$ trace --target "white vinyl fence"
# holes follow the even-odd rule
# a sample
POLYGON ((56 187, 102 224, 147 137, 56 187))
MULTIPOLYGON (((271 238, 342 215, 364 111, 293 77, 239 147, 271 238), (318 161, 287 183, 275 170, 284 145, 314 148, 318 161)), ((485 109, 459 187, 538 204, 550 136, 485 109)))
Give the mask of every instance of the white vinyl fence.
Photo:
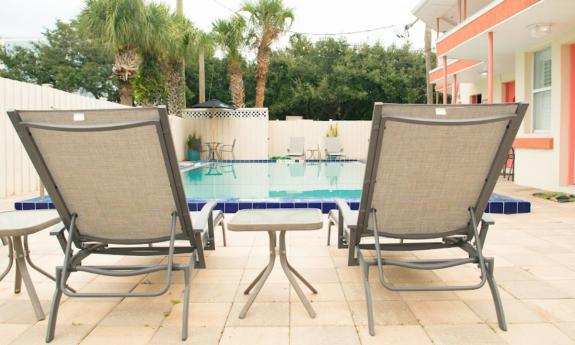
MULTIPOLYGON (((234 110, 222 110, 188 109, 184 112, 183 119, 172 119, 172 131, 180 134, 174 134, 174 138, 179 135, 184 138, 184 143, 180 148, 176 147, 179 159, 183 159, 185 155, 185 138, 192 133, 201 136, 203 143, 213 141, 231 145, 234 139, 236 139, 236 145, 234 151, 235 159, 268 159, 268 112, 267 108, 241 108, 234 110), (177 122, 178 126, 174 126, 177 122)), ((228 154, 223 159, 233 159, 228 154)))
MULTIPOLYGON (((170 115, 170 122, 178 160, 186 160, 186 139, 188 135, 196 133, 202 137, 203 142, 215 141, 230 145, 236 138, 235 159, 265 159, 275 156, 285 156, 290 137, 305 137, 305 149, 320 148, 323 158, 324 140, 330 124, 338 126, 340 139, 347 158, 356 159, 366 159, 371 121, 320 121, 304 120, 282 121, 269 121, 267 108, 247 108, 232 110, 206 110, 187 109, 182 118, 170 115)), ((81 96, 42 86, 0 78, 0 199, 39 191, 39 179, 6 113, 9 109, 35 110, 56 109, 96 109, 125 107, 116 103, 81 96)), ((230 155, 224 159, 232 159, 230 155)))
POLYGON ((119 104, 95 99, 73 94, 43 86, 26 83, 3 78, 0 78, 0 198, 38 191, 39 185, 39 179, 6 113, 7 110, 15 109, 24 110, 67 109, 87 109, 124 107, 119 104))
POLYGON ((305 150, 319 148, 323 159, 324 157, 324 141, 330 125, 337 126, 342 147, 346 158, 353 159, 366 159, 367 153, 371 121, 324 121, 302 120, 295 120, 291 121, 269 121, 269 157, 286 155, 290 137, 305 137, 305 150))

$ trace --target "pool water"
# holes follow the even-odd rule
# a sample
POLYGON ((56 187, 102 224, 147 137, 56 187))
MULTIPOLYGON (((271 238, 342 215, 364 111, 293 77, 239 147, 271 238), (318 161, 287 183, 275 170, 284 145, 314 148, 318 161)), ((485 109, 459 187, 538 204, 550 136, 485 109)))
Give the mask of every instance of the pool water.
MULTIPOLYGON (((218 200, 216 208, 230 214, 242 209, 261 208, 317 208, 327 213, 336 207, 334 198, 344 198, 352 209, 358 209, 365 167, 364 163, 352 161, 324 162, 312 161, 304 162, 280 161, 263 161, 208 163, 201 163, 199 168, 189 164, 183 164, 181 173, 189 209, 198 212, 205 204, 207 200, 218 200)), ((493 194, 485 212, 510 214, 517 213, 530 213, 530 202, 493 194)), ((14 202, 15 210, 55 209, 50 197, 45 196, 14 202)))
POLYGON ((262 199, 269 198, 292 199, 330 199, 335 198, 360 199, 365 166, 362 162, 307 162, 279 161, 273 162, 257 163, 253 162, 245 163, 208 163, 202 167, 182 172, 185 193, 188 198, 208 200, 213 199, 262 199))

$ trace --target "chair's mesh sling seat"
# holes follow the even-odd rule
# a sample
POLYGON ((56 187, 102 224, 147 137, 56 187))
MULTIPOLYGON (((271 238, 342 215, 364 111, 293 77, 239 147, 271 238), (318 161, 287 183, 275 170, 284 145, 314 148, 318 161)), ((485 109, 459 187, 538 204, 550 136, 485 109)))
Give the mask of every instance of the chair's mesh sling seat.
MULTIPOLYGON (((498 177, 499 172, 525 112, 526 105, 509 104, 501 105, 461 106, 398 105, 376 104, 375 108, 363 189, 354 241, 359 249, 376 249, 376 260, 367 260, 357 251, 366 279, 369 265, 378 265, 381 283, 388 288, 401 291, 477 289, 488 281, 492 289, 501 328, 506 328, 502 310, 492 273, 493 259, 484 257, 480 250, 488 227, 482 227, 480 236, 478 226, 498 177), (391 265, 419 269, 438 269, 456 266, 463 264, 476 264, 481 270, 480 283, 463 286, 427 286, 398 287, 384 280, 383 265, 391 265), (460 259, 416 260, 404 261, 382 257, 381 251, 398 250, 421 250, 447 248, 458 247, 466 251, 467 257, 460 259), (404 240, 400 243, 380 243, 379 236, 404 240), (363 236, 370 236, 373 242, 367 241, 363 236)), ((370 332, 373 332, 373 318, 370 314, 370 332)), ((366 295, 370 296, 369 289, 366 285, 366 295)), ((371 306, 369 301, 368 309, 371 313, 371 306)))
MULTIPOLYGON (((151 125, 113 130, 85 132, 48 130, 40 128, 30 128, 31 133, 50 173, 69 211, 78 214, 76 223, 81 240, 94 240, 106 243, 148 243, 152 241, 166 241, 170 234, 171 213, 178 210, 167 168, 156 126, 151 125)), ((85 121, 74 121, 74 112, 19 112, 23 122, 76 126, 92 126, 118 124, 142 121, 159 121, 158 109, 139 109, 135 111, 115 110, 82 112, 85 121)), ((178 223, 178 234, 182 228, 178 223)), ((182 217, 181 221, 187 221, 186 217, 182 217)))
MULTIPOLYGON (((60 279, 53 303, 47 340, 51 340, 61 292, 74 297, 146 296, 162 294, 170 287, 171 270, 184 270, 188 276, 201 247, 196 244, 176 159, 167 116, 164 108, 130 108, 113 110, 46 111, 22 111, 10 112, 10 117, 53 201, 69 234, 66 241, 63 230, 58 234, 65 251, 65 264, 56 271, 60 279), (151 293, 119 292, 85 293, 75 293, 66 289, 65 284, 69 274, 76 271, 116 276, 143 274, 158 271, 166 271, 166 281, 163 289, 151 293), (93 253, 131 255, 168 255, 168 264, 141 266, 86 266, 81 263, 83 258, 93 253), (172 258, 175 253, 191 253, 190 264, 174 264, 172 258), (187 245, 175 247, 175 239, 186 239, 187 245), (169 241, 169 245, 147 246, 153 243, 169 241), (71 243, 79 250, 76 254, 71 243)), ((183 328, 183 336, 187 336, 187 323, 183 328)), ((189 296, 189 282, 186 282, 186 291, 189 296)))

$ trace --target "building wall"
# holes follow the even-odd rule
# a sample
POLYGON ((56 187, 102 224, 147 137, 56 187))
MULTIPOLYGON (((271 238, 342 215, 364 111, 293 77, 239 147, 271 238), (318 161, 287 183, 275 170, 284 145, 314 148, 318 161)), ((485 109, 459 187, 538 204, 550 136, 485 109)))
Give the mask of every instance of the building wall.
POLYGON ((515 67, 517 77, 516 88, 516 100, 533 104, 532 90, 533 70, 533 53, 550 46, 552 53, 551 128, 545 132, 533 132, 532 127, 532 108, 529 109, 519 134, 522 138, 553 138, 553 148, 548 150, 523 148, 517 150, 517 167, 516 180, 518 184, 538 187, 543 189, 575 191, 575 187, 567 185, 567 167, 569 147, 568 132, 564 130, 568 127, 569 111, 569 87, 570 83, 569 76, 566 72, 568 68, 569 54, 566 48, 569 43, 575 42, 575 31, 565 35, 551 38, 544 43, 516 52, 515 67))
MULTIPOLYGON (((551 130, 547 132, 532 132, 532 107, 529 107, 524 120, 518 134, 518 138, 553 138, 553 149, 545 149, 521 148, 516 149, 516 183, 548 190, 562 190, 575 193, 575 186, 569 184, 567 173, 569 168, 569 120, 571 89, 571 83, 569 69, 570 50, 569 45, 575 43, 575 31, 556 37, 551 37, 543 43, 525 48, 515 53, 514 61, 515 67, 514 73, 499 74, 494 76, 494 103, 501 102, 503 98, 503 83, 508 81, 515 80, 515 94, 517 102, 533 103, 532 89, 533 77, 533 53, 550 46, 552 50, 552 109, 551 130)), ((471 95, 480 93, 485 97, 487 93, 487 78, 470 83, 462 83, 460 87, 460 99, 463 104, 467 104, 471 95)))
POLYGON ((3 78, 0 78, 0 198, 35 192, 39 190, 39 178, 12 125, 6 113, 7 110, 16 109, 28 110, 51 109, 80 109, 111 108, 124 107, 119 104, 81 96, 50 88, 3 78))

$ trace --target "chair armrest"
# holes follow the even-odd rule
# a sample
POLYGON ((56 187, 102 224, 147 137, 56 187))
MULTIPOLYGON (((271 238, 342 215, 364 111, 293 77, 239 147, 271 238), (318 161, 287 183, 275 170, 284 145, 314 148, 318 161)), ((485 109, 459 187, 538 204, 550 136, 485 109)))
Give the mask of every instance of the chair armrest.
POLYGON ((66 228, 64 227, 59 230, 54 230, 50 231, 50 235, 52 236, 56 236, 59 243, 63 251, 65 252, 67 244, 67 240, 64 234, 66 228))
POLYGON ((217 203, 214 201, 209 201, 203 206, 198 215, 197 219, 197 223, 192 226, 195 231, 201 231, 206 228, 210 221, 212 216, 212 212, 215 207, 216 207, 217 203))
POLYGON ((483 213, 481 220, 484 223, 490 225, 494 225, 495 222, 494 221, 492 217, 487 213, 483 213))
POLYGON ((63 233, 65 230, 65 228, 61 228, 63 229, 55 230, 51 230, 49 234, 52 236, 58 236, 63 235, 63 233))
POLYGON ((352 214, 352 212, 349 206, 345 200, 341 199, 336 199, 335 201, 338 209, 344 221, 348 226, 351 225, 355 225, 354 222, 351 222, 352 218, 351 212, 352 214))

